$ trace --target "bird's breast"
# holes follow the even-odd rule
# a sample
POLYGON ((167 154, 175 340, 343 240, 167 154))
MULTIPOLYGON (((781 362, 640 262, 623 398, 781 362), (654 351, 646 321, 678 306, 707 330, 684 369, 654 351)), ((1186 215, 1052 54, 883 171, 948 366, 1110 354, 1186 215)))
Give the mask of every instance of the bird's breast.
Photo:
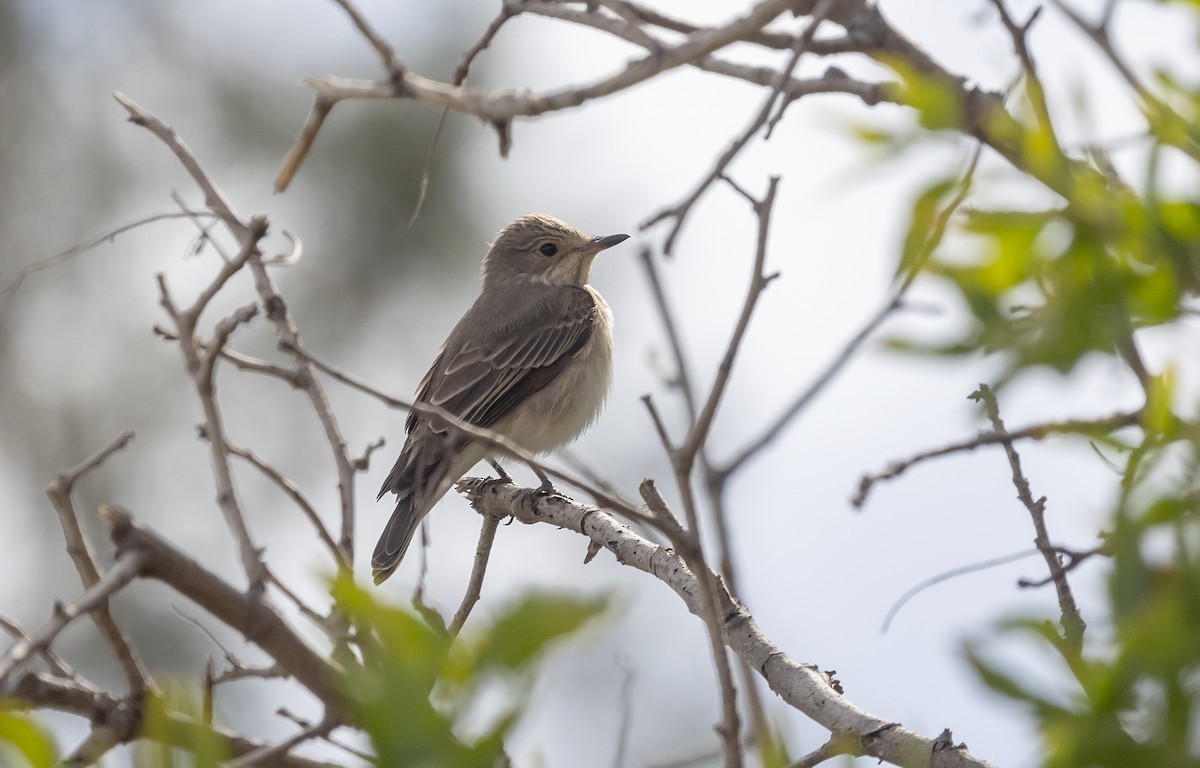
POLYGON ((596 320, 591 336, 572 362, 566 366, 555 380, 531 396, 501 431, 528 451, 539 453, 551 451, 575 439, 598 417, 611 389, 613 356, 612 314, 602 296, 590 286, 585 286, 596 303, 596 320))

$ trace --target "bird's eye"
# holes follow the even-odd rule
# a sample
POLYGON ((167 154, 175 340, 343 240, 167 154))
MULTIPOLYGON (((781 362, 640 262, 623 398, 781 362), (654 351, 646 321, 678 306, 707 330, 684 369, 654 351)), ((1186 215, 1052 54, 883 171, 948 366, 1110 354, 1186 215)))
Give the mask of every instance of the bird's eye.
POLYGON ((558 248, 555 244, 547 242, 541 245, 538 250, 543 256, 551 257, 557 254, 558 248))

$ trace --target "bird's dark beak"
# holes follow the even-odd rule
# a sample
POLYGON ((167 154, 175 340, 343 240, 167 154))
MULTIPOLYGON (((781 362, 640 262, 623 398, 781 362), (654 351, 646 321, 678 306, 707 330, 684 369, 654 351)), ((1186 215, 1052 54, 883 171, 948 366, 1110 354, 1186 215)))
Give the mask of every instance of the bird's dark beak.
POLYGON ((626 234, 615 234, 593 238, 590 243, 592 249, 596 252, 598 252, 619 244, 630 237, 626 234))

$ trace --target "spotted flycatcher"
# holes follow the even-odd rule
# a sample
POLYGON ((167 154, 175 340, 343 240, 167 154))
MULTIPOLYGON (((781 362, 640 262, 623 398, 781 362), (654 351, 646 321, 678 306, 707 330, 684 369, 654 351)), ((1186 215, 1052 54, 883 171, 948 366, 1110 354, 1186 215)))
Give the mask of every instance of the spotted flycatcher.
MULTIPOLYGON (((612 315, 602 296, 588 284, 592 263, 598 252, 627 240, 627 234, 591 238, 553 217, 532 213, 513 222, 498 232, 483 261, 481 293, 450 333, 440 354, 420 384, 416 401, 436 406, 470 424, 496 432, 532 453, 546 453, 575 439, 598 415, 612 383, 612 315)), ((492 451, 440 419, 410 412, 406 424, 407 440, 378 495, 394 492, 398 501, 371 558, 375 584, 388 578, 400 562, 421 520, 459 478, 492 451)))

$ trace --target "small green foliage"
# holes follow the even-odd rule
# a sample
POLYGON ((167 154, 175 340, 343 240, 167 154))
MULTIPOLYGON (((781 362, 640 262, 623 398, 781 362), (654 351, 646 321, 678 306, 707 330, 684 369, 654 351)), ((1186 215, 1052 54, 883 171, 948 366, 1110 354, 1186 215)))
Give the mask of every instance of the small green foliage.
POLYGON ((896 272, 897 277, 907 278, 922 268, 930 252, 936 219, 948 202, 956 186, 956 180, 952 178, 944 178, 934 182, 925 188, 914 202, 910 225, 905 236, 900 260, 896 272))
MULTIPOLYGON (((979 645, 967 647, 967 661, 988 688, 1026 708, 1038 721, 1044 742, 1041 765, 1053 767, 1200 766, 1200 427, 1178 413, 1196 410, 1178 388, 1173 363, 1157 363, 1148 376, 1132 361, 1140 329, 1177 323, 1200 292, 1200 196, 1193 188, 1162 184, 1160 177, 1193 178, 1200 172, 1200 91, 1191 79, 1160 71, 1146 89, 1129 93, 1146 118, 1148 132, 1142 154, 1124 155, 1120 178, 1104 150, 1068 150, 1058 143, 1040 85, 1027 72, 1021 89, 1000 110, 996 99, 963 97, 924 75, 895 66, 905 99, 916 108, 927 139, 935 141, 951 132, 986 135, 992 151, 1009 163, 1035 200, 1055 201, 1002 208, 972 206, 951 218, 953 252, 941 245, 922 255, 949 204, 951 181, 935 179, 913 199, 909 226, 899 250, 897 280, 907 280, 915 271, 945 283, 966 310, 967 321, 950 340, 933 345, 912 337, 891 342, 896 349, 927 354, 995 354, 1005 363, 1005 382, 1036 366, 1069 373, 1088 355, 1124 359, 1142 378, 1146 396, 1137 437, 1107 431, 1095 436, 1119 461, 1120 480, 1103 550, 1109 555, 1107 611, 1083 610, 1102 631, 1089 630, 1082 648, 1061 629, 1062 616, 1028 618, 999 623, 998 631, 1023 637, 1059 661, 1058 674, 1038 678, 994 664, 979 645), (1130 176, 1130 162, 1143 162, 1141 175, 1130 176)), ((918 142, 910 129, 891 138, 867 133, 870 147, 889 146, 901 152, 918 142)), ((1200 21, 1200 1, 1180 0, 1179 4, 1200 21)))
POLYGON ((920 126, 928 130, 957 130, 962 126, 964 109, 959 83, 930 75, 914 68, 906 61, 898 57, 893 58, 883 57, 883 61, 896 72, 900 79, 899 99, 916 110, 920 126))
MULTIPOLYGON (((1200 292, 1200 198, 1162 194, 1157 188, 1158 147, 1170 146, 1182 150, 1181 160, 1200 164, 1200 91, 1181 84, 1165 72, 1157 78, 1169 111, 1151 104, 1146 107, 1152 138, 1146 185, 1140 190, 1112 177, 1106 165, 1089 165, 1085 157, 1068 158, 1040 107, 1041 89, 1027 81, 1010 113, 999 109, 991 100, 981 99, 977 108, 993 110, 970 118, 984 123, 1002 153, 1024 173, 1028 181, 1054 191, 1062 202, 1046 209, 1011 210, 975 209, 952 220, 959 235, 952 254, 940 252, 935 230, 950 203, 955 181, 940 177, 921 190, 914 200, 897 267, 898 279, 908 279, 914 271, 923 271, 950 283, 971 315, 959 338, 933 346, 910 339, 893 342, 898 349, 937 354, 1001 353, 1008 366, 1008 378, 1037 365, 1068 373, 1088 354, 1114 355, 1127 346, 1136 328, 1175 322, 1187 293, 1200 292)), ((894 61, 902 99, 914 107, 929 138, 970 130, 960 86, 894 61)), ((889 146, 898 154, 917 141, 911 132, 887 133, 859 127, 854 130, 872 146, 889 146)))
POLYGON ((144 704, 145 709, 144 738, 135 751, 135 765, 139 768, 218 768, 231 758, 224 738, 210 728, 203 726, 201 695, 194 685, 170 682, 162 686, 161 696, 147 698, 144 704), (186 727, 178 724, 188 722, 186 727))
POLYGON ((1062 642, 1057 625, 1045 620, 1009 621, 1000 630, 1031 632, 1042 647, 1060 656, 1064 673, 1053 681, 1040 681, 1036 690, 1021 673, 998 670, 973 647, 967 649, 968 661, 989 688, 1026 706, 1038 719, 1044 741, 1044 765, 1053 768, 1083 766, 1134 768, 1142 766, 1194 766, 1200 763, 1200 546, 1200 435, 1170 412, 1169 404, 1175 390, 1171 374, 1155 378, 1143 421, 1145 440, 1128 453, 1122 497, 1107 544, 1113 559, 1108 583, 1113 641, 1080 657, 1062 642))
POLYGON ((44 728, 32 719, 22 714, 4 709, 0 709, 0 765, 16 768, 51 768, 58 763, 57 749, 53 740, 44 728))
POLYGON ((504 740, 523 713, 538 661, 554 643, 570 635, 606 609, 606 601, 537 593, 527 595, 502 611, 487 627, 469 626, 457 640, 409 610, 385 604, 343 576, 333 586, 334 597, 353 624, 365 662, 346 671, 344 685, 358 724, 371 736, 381 765, 440 766, 491 768, 504 758, 504 740), (494 690, 497 685, 507 692, 502 705, 492 705, 481 719, 479 701, 483 690, 494 690))
POLYGON ((789 754, 784 737, 785 729, 779 723, 766 722, 764 731, 757 734, 758 738, 755 743, 755 750, 762 768, 785 768, 793 762, 789 754))
POLYGON ((502 671, 516 672, 528 666, 544 652, 548 643, 575 632, 587 621, 600 613, 605 607, 605 601, 598 599, 586 600, 564 595, 533 593, 520 600, 499 617, 482 637, 475 638, 472 644, 476 649, 472 666, 479 672, 502 671))

